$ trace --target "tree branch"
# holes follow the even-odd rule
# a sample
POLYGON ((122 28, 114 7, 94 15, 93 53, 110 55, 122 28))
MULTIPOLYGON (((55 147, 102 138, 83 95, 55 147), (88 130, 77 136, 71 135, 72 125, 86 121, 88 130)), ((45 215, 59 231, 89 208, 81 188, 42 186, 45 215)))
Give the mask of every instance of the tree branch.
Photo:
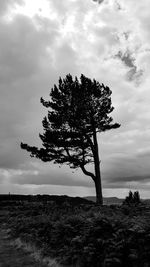
POLYGON ((76 159, 72 156, 70 155, 69 150, 67 147, 64 147, 64 149, 66 152, 70 160, 70 164, 71 163, 75 165, 75 163, 79 165, 80 165, 80 161, 76 159))
POLYGON ((90 146, 93 153, 94 155, 94 146, 92 141, 90 137, 85 133, 84 134, 85 137, 89 143, 90 146))
MULTIPOLYGON (((86 170, 84 164, 80 164, 82 163, 79 161, 78 162, 79 166, 85 175, 90 176, 93 180, 94 182, 95 180, 95 175, 92 173, 86 170)), ((70 159, 72 159, 72 163, 73 162, 73 158, 70 154, 68 148, 65 148, 67 154, 70 159)))
POLYGON ((92 173, 86 170, 84 165, 81 164, 80 167, 84 174, 91 177, 93 180, 94 182, 95 180, 95 175, 92 173))

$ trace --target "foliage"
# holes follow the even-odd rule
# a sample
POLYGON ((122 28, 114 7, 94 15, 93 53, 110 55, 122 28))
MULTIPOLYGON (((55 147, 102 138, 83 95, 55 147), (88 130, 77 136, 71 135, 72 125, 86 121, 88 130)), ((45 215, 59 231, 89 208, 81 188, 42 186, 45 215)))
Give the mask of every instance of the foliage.
POLYGON ((146 265, 150 262, 150 222, 149 218, 150 206, 135 206, 134 209, 130 206, 128 208, 128 215, 124 214, 124 206, 112 206, 114 207, 105 206, 99 207, 94 204, 89 203, 83 204, 79 203, 73 204, 72 198, 57 205, 56 197, 54 201, 49 201, 46 203, 41 201, 33 202, 22 201, 22 202, 17 201, 11 206, 7 206, 1 207, 1 210, 7 211, 7 217, 5 213, 5 222, 11 230, 12 237, 19 237, 25 242, 34 244, 41 249, 44 256, 49 256, 53 258, 57 258, 58 261, 66 266, 72 266, 87 267, 91 266, 96 267, 110 267, 117 266, 124 267, 128 266, 131 267, 138 266, 136 267, 150 266, 146 265))
POLYGON ((123 204, 132 205, 137 205, 141 203, 140 196, 139 192, 137 191, 136 190, 133 194, 132 191, 129 191, 129 194, 125 199, 123 204))
POLYGON ((53 161, 60 164, 66 163, 74 168, 83 166, 93 161, 93 153, 92 148, 94 145, 92 142, 93 131, 100 132, 119 127, 121 125, 112 123, 113 119, 109 115, 113 110, 111 103, 111 91, 108 86, 101 85, 96 80, 92 80, 81 74, 80 82, 76 76, 75 81, 69 73, 63 81, 60 77, 58 86, 54 85, 50 93, 51 101, 46 101, 41 97, 41 102, 47 109, 49 107, 48 116, 43 119, 43 125, 44 133, 40 137, 43 143, 43 148, 40 149, 23 144, 20 146, 30 152, 31 152, 31 156, 35 156, 42 159, 44 161, 53 161))
POLYGON ((41 97, 41 102, 48 110, 48 115, 43 120, 43 125, 44 133, 39 135, 42 142, 42 148, 33 147, 27 144, 21 143, 21 148, 28 151, 32 157, 36 157, 45 162, 52 161, 58 164, 66 164, 73 168, 81 168, 84 174, 91 177, 95 183, 97 198, 97 202, 102 203, 102 199, 100 169, 100 163, 98 149, 97 134, 111 129, 115 129, 121 126, 117 123, 113 123, 113 119, 110 115, 114 108, 112 107, 111 98, 112 93, 108 86, 105 86, 94 79, 93 81, 82 74, 79 81, 76 76, 74 81, 72 77, 69 73, 65 79, 60 78, 57 87, 55 84, 50 93, 50 101, 46 101, 41 97), (85 166, 90 163, 94 164, 94 168, 93 172, 88 171, 85 166))

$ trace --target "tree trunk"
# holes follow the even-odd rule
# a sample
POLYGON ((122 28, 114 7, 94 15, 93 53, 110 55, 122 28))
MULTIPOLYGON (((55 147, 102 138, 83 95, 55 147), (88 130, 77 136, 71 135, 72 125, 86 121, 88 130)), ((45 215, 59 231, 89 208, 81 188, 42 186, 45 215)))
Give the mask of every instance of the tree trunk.
POLYGON ((100 166, 98 166, 99 170, 98 169, 99 174, 97 174, 95 178, 95 182, 96 196, 96 203, 100 205, 104 204, 103 203, 102 191, 101 180, 100 170, 100 166))
POLYGON ((102 190, 101 180, 100 165, 99 154, 98 150, 98 146, 96 132, 95 130, 93 135, 94 147, 94 158, 95 174, 95 181, 96 197, 96 203, 100 205, 104 204, 103 203, 102 190))

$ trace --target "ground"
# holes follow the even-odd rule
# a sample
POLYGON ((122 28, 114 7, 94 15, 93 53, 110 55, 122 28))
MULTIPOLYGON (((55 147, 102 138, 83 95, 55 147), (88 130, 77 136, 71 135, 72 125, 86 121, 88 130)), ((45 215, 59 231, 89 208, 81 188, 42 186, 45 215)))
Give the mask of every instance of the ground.
POLYGON ((22 267, 20 266, 27 267, 47 267, 48 265, 41 262, 42 261, 37 261, 32 253, 26 250, 22 247, 19 248, 15 242, 11 238, 9 234, 9 229, 7 229, 5 224, 2 224, 0 228, 0 267, 22 267))
POLYGON ((23 266, 42 267, 48 266, 53 267, 63 266, 74 267, 150 267, 150 204, 141 203, 138 205, 125 205, 97 206, 96 204, 77 198, 70 198, 65 196, 59 197, 58 196, 46 197, 39 196, 37 197, 31 197, 27 198, 7 199, 0 201, 0 256, 0 267, 19 267, 23 266))

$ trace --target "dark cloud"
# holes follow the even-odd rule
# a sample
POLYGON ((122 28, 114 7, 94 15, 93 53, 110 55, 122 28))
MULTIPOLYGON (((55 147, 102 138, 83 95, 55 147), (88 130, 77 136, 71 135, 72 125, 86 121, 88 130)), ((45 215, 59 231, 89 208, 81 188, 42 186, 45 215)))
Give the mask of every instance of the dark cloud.
MULTIPOLYGON (((115 185, 113 186, 116 186, 117 183, 120 187, 121 184, 126 184, 127 186, 127 184, 135 182, 142 183, 148 182, 150 178, 150 174, 146 174, 148 175, 144 175, 128 176, 112 177, 112 179, 110 178, 109 180, 111 184, 112 181, 115 185)), ((109 182, 108 185, 109 187, 109 182)))
MULTIPOLYGON (((130 51, 128 49, 124 54, 122 51, 118 51, 118 52, 115 56, 115 58, 118 58, 129 68, 131 69, 127 72, 126 76, 128 80, 132 81, 136 81, 137 85, 140 81, 144 71, 142 69, 138 70, 137 65, 136 67, 135 59, 132 54, 132 53, 128 52, 130 51)), ((128 35, 124 33, 126 40, 128 40, 128 35)))
POLYGON ((124 63, 124 64, 130 68, 134 68, 135 66, 134 61, 135 63, 135 58, 133 58, 131 54, 130 55, 129 51, 127 51, 123 54, 120 50, 116 55, 116 57, 120 58, 124 63))
POLYGON ((117 10, 122 11, 123 9, 122 5, 118 2, 120 1, 115 1, 115 2, 117 9, 117 10))
POLYGON ((136 81, 137 84, 139 84, 143 75, 144 71, 142 69, 138 70, 137 71, 137 67, 133 67, 127 74, 127 78, 131 81, 136 81))
POLYGON ((93 0, 94 2, 98 2, 100 4, 105 1, 103 0, 93 0))

